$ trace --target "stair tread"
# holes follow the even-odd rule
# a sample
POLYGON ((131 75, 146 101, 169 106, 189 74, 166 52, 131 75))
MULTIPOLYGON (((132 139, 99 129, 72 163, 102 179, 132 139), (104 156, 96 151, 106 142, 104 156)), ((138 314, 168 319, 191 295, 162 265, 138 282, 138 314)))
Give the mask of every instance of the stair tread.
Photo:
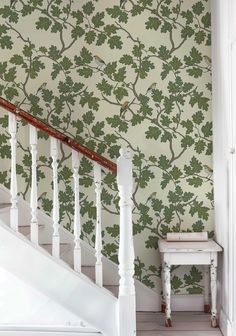
POLYGON ((12 206, 11 205, 11 203, 0 203, 0 209, 8 207, 12 206))
MULTIPOLYGON (((19 232, 25 236, 31 235, 30 234, 31 230, 31 226, 30 224, 26 224, 24 225, 20 225, 18 228, 19 232)), ((44 226, 43 224, 39 224, 38 227, 39 230, 43 228, 44 226)))
MULTIPOLYGON (((19 227, 31 227, 31 225, 29 224, 25 224, 23 225, 19 225, 19 227)), ((38 227, 42 227, 45 225, 42 224, 38 224, 38 227)))
MULTIPOLYGON (((52 243, 40 243, 41 246, 52 246, 52 243)), ((59 244, 64 246, 65 245, 71 245, 68 243, 61 243, 59 244)))

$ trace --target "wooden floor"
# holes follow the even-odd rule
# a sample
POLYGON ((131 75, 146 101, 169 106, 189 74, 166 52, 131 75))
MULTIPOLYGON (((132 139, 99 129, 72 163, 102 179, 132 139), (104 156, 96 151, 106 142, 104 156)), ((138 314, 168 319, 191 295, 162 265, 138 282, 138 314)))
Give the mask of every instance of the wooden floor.
POLYGON ((137 336, 222 336, 222 334, 218 328, 212 328, 210 324, 210 315, 199 312, 174 312, 172 315, 172 328, 166 328, 164 325, 164 314, 151 312, 144 313, 140 311, 137 315, 137 336))

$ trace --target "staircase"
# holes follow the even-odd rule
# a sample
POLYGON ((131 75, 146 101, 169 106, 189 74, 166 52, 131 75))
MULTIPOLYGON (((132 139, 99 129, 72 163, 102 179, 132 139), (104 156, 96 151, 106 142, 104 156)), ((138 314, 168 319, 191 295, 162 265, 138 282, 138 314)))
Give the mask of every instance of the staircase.
MULTIPOLYGON (((121 149, 117 165, 89 149, 4 99, 0 97, 0 107, 9 113, 9 129, 11 149, 11 185, 9 190, 1 186, 0 193, 0 301, 6 303, 4 308, 0 306, 1 317, 0 328, 0 335, 71 335, 77 335, 132 336, 136 334, 136 310, 134 278, 134 255, 132 225, 132 158, 128 149, 121 149), (120 199, 120 230, 119 253, 119 272, 111 276, 120 277, 119 284, 104 282, 101 227, 101 207, 102 167, 117 173, 117 182, 120 199), (94 163, 94 177, 96 197, 96 234, 94 264, 83 262, 88 257, 82 253, 90 248, 80 240, 81 233, 79 187, 79 171, 80 159, 83 154, 94 163), (57 170, 58 162, 58 148, 59 142, 71 148, 74 189, 74 236, 59 225, 58 174, 57 170), (50 152, 52 161, 53 203, 53 214, 51 219, 38 210, 37 198, 37 132, 38 128, 50 135, 50 152), (21 118, 29 124, 30 135, 29 140, 32 161, 31 174, 31 195, 30 204, 20 199, 17 194, 16 153, 17 143, 17 118, 21 118)), ((90 249, 90 256, 94 249, 90 249)))

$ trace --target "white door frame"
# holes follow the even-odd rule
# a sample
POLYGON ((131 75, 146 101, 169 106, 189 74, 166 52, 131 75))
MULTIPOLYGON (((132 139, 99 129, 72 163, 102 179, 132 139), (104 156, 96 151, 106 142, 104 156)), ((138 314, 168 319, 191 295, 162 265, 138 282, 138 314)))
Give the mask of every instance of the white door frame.
POLYGON ((215 229, 217 241, 223 246, 224 250, 221 260, 219 270, 219 290, 220 326, 224 336, 236 336, 236 220, 236 155, 235 151, 236 145, 236 81, 236 0, 212 0, 212 68, 213 76, 212 80, 213 84, 213 153, 215 209, 215 229))

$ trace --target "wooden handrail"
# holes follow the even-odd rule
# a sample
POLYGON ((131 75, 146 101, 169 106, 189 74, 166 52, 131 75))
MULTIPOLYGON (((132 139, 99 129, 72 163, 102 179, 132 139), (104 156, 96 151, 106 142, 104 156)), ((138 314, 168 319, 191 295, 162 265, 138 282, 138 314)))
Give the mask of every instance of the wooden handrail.
POLYGON ((81 153, 90 159, 98 163, 104 167, 114 172, 118 171, 117 170, 117 165, 113 162, 85 146, 81 144, 72 138, 55 129, 55 128, 44 122, 37 117, 33 116, 29 113, 18 107, 0 96, 0 106, 19 117, 23 119, 35 127, 45 132, 49 135, 57 139, 73 149, 81 153))

